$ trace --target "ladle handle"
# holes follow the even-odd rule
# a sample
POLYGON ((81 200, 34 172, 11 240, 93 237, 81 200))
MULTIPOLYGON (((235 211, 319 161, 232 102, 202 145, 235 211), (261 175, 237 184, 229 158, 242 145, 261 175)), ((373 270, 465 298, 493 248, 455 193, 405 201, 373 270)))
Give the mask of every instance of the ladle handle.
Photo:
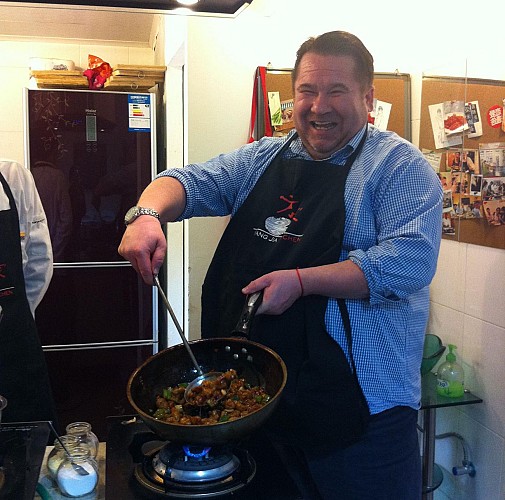
POLYGON ((181 326, 162 288, 157 276, 153 276, 154 281, 165 305, 178 332, 185 347, 190 357, 193 364, 199 375, 203 375, 203 371, 198 364, 189 344, 184 334, 181 326))
POLYGON ((249 338, 249 334, 253 319, 255 315, 257 310, 261 304, 263 299, 263 290, 255 292, 247 296, 246 300, 241 313, 239 320, 232 333, 232 335, 240 335, 249 338))
POLYGON ((74 462, 73 457, 61 439, 53 425, 52 421, 47 421, 54 435, 68 457, 74 469, 78 474, 82 476, 89 475, 89 472, 85 468, 78 464, 74 462))
POLYGON ((67 448, 63 442, 60 438, 53 425, 52 421, 48 421, 48 423, 56 439, 62 447, 65 452, 68 455, 66 456, 72 457, 72 456, 67 448))

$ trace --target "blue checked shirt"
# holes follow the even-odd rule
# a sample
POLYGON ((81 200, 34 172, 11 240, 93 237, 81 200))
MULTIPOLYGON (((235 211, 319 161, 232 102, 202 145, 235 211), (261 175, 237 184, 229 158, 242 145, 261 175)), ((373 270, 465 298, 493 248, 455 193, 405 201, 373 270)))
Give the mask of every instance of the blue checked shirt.
MULTIPOLYGON (((365 144, 350 170, 345 189, 346 221, 341 260, 350 259, 360 267, 368 282, 370 297, 366 300, 347 300, 352 329, 353 351, 358 377, 372 414, 397 406, 409 406, 418 410, 421 396, 420 371, 425 331, 429 310, 429 285, 435 273, 441 236, 442 208, 442 186, 435 173, 418 149, 395 134, 369 126, 365 144)), ((197 216, 233 216, 284 143, 286 138, 262 138, 235 151, 221 155, 202 164, 191 164, 182 169, 171 169, 159 174, 175 177, 184 185, 187 195, 187 204, 180 220, 197 216)), ((329 299, 326 314, 326 324, 329 334, 348 352, 345 334, 336 300, 329 299)), ((329 162, 342 165, 358 144, 365 131, 365 126, 346 146, 332 155, 329 162)), ((292 143, 284 155, 311 160, 298 137, 292 143)))

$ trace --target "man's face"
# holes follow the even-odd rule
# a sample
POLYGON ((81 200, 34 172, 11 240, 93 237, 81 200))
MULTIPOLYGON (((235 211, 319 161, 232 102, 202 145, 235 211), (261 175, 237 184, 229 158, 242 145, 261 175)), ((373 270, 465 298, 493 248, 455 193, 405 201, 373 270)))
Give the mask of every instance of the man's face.
POLYGON ((367 122, 368 113, 373 110, 373 87, 364 90, 362 85, 355 76, 355 65, 353 59, 348 56, 331 56, 308 53, 302 57, 297 78, 294 85, 294 123, 300 137, 312 158, 317 159, 324 159, 343 147, 367 122))

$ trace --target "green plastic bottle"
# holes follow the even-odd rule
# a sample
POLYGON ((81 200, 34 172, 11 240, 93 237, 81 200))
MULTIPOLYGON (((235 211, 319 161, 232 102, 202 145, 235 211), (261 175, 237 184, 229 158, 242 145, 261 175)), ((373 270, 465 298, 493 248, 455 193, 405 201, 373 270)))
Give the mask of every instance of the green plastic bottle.
POLYGON ((437 380, 437 393, 442 396, 455 398, 463 396, 464 392, 464 371, 461 365, 456 362, 456 356, 453 351, 457 348, 454 344, 448 344, 449 352, 446 356, 446 361, 438 367, 437 380))

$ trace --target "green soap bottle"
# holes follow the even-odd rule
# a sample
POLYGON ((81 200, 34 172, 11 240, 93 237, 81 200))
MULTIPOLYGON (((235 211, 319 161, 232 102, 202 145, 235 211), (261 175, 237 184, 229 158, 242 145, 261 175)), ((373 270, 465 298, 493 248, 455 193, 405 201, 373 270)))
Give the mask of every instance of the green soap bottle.
POLYGON ((440 365, 437 375, 437 393, 442 396, 455 398, 463 396, 464 392, 464 371, 461 365, 456 362, 456 356, 453 351, 456 349, 456 345, 448 344, 449 352, 446 357, 446 362, 440 365))

